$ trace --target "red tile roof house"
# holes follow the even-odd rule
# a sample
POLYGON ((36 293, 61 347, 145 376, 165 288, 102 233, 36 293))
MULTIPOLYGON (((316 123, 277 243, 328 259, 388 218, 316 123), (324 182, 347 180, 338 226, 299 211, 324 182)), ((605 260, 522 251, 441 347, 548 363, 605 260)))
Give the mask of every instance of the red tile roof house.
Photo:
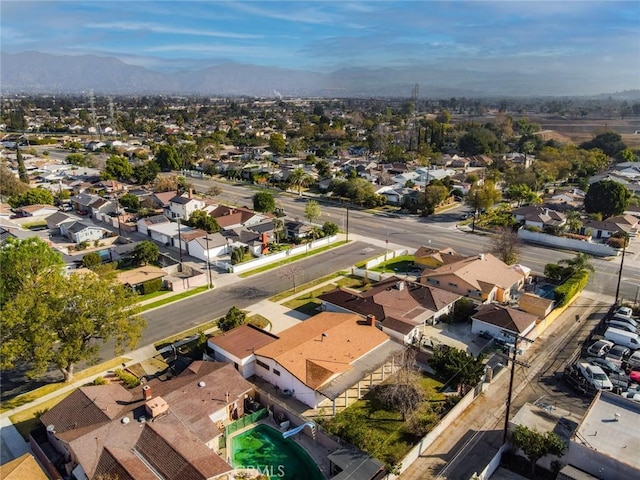
POLYGON ((47 431, 48 441, 62 458, 63 473, 77 479, 117 478, 121 480, 156 480, 160 478, 170 480, 205 480, 218 478, 233 469, 216 452, 224 423, 244 414, 244 398, 255 395, 254 388, 228 363, 196 361, 172 379, 154 379, 133 390, 127 390, 119 384, 112 384, 81 387, 41 416, 40 420, 47 431))
POLYGON ((336 399, 348 395, 348 391, 366 377, 390 362, 392 358, 404 350, 403 346, 393 341, 384 333, 376 327, 375 318, 364 318, 355 314, 323 312, 308 319, 280 333, 278 339, 255 350, 256 366, 256 375, 312 408, 332 406, 334 414, 336 410, 336 399))
POLYGON ((369 290, 362 292, 346 288, 338 288, 319 296, 326 311, 354 312, 364 316, 373 315, 383 331, 392 337, 406 344, 411 344, 419 341, 424 331, 425 325, 435 323, 437 319, 453 311, 455 303, 460 299, 461 295, 431 286, 405 280, 395 277, 377 283, 369 290))
POLYGON ((434 270, 424 272, 420 279, 420 283, 430 285, 462 295, 481 303, 500 302, 509 302, 516 293, 522 289, 526 275, 522 272, 506 264, 490 253, 469 257, 454 263, 442 266, 434 270))

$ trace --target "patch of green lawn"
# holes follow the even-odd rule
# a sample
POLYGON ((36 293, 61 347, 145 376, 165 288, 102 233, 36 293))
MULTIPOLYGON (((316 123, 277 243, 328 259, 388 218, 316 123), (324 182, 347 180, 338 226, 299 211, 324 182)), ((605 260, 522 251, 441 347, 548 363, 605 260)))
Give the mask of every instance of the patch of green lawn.
POLYGON ((372 271, 379 272, 394 272, 398 274, 406 274, 410 268, 414 263, 414 257, 411 255, 406 255, 402 256, 399 256, 382 263, 373 268, 369 269, 372 271))
POLYGON ((310 288, 314 286, 325 282, 337 277, 341 276, 346 272, 336 272, 314 280, 308 282, 300 286, 295 289, 290 289, 273 296, 268 299, 273 302, 277 302, 283 299, 287 298, 296 294, 296 292, 303 291, 310 288))
POLYGON ((216 319, 211 321, 204 323, 198 326, 166 338, 155 343, 154 347, 159 350, 178 341, 207 331, 212 329, 216 327, 219 319, 216 319))
POLYGON ((170 291, 166 290, 158 290, 158 291, 147 294, 143 294, 139 295, 138 300, 140 302, 152 299, 153 298, 164 295, 168 293, 170 293, 170 291))
POLYGON ((300 312, 309 315, 315 315, 317 313, 317 308, 321 305, 321 301, 316 297, 335 289, 336 285, 332 283, 321 287, 310 292, 301 295, 284 303, 283 306, 300 312))
POLYGON ((301 254, 281 260, 272 264, 267 265, 245 272, 239 274, 240 278, 244 278, 276 268, 313 255, 341 246, 348 242, 344 241, 339 241, 326 246, 314 249, 306 253, 301 254))

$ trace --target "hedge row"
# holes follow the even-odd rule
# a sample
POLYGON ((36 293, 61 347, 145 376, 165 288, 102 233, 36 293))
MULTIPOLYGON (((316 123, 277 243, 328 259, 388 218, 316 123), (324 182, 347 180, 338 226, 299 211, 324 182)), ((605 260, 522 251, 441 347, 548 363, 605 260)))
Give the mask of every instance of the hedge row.
POLYGON ((574 273, 561 285, 555 288, 554 292, 555 294, 555 299, 557 303, 557 307, 561 307, 567 304, 569 300, 585 288, 589 279, 589 272, 585 270, 581 270, 574 273))
POLYGON ((144 295, 148 294, 153 293, 161 289, 163 285, 163 281, 161 277, 156 279, 150 280, 141 284, 141 293, 144 295))

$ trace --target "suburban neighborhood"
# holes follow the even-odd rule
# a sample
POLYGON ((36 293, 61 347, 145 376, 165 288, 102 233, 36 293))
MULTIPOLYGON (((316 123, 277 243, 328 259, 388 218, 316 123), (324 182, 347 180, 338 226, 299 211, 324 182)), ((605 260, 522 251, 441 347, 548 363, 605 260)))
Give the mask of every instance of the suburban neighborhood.
POLYGON ((521 112, 494 105, 449 100, 369 102, 362 100, 148 98, 146 117, 133 101, 66 99, 60 113, 46 97, 4 97, 1 131, 0 253, 6 278, 2 283, 2 477, 86 480, 293 478, 334 479, 505 478, 619 479, 640 476, 640 441, 632 426, 640 421, 639 292, 640 150, 614 131, 599 132, 581 143, 546 129, 521 112))

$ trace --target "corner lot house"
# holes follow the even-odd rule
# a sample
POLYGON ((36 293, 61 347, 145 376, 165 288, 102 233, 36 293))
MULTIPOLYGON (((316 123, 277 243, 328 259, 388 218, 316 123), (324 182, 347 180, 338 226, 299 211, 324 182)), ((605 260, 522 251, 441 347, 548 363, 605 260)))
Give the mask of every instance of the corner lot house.
POLYGON ((376 327, 374 319, 365 319, 355 314, 323 312, 280 333, 278 339, 255 351, 256 365, 256 374, 278 388, 284 390, 303 403, 314 409, 327 399, 335 405, 335 400, 345 393, 367 375, 386 363, 388 358, 402 351, 404 347, 390 340, 388 336, 376 327))
POLYGON ((229 472, 232 468, 216 452, 226 423, 243 414, 245 396, 254 396, 253 387, 228 363, 195 361, 182 372, 169 380, 152 379, 143 386, 128 391, 119 384, 112 384, 81 387, 40 417, 50 446, 48 454, 52 463, 62 466, 65 475, 72 479, 114 478, 139 480, 162 479, 211 480, 229 472))
POLYGON ((451 312, 455 304, 461 297, 460 295, 428 285, 402 280, 396 277, 391 278, 377 283, 367 291, 363 292, 345 288, 338 288, 317 297, 323 302, 323 308, 327 311, 353 312, 365 316, 373 316, 384 332, 402 342, 408 344, 418 340, 422 333, 426 324, 433 324, 441 317, 451 312))
POLYGON ((519 269, 514 269, 491 254, 481 254, 476 256, 466 258, 457 262, 440 267, 432 271, 426 271, 420 278, 421 283, 435 286, 439 288, 465 296, 482 303, 496 302, 507 302, 513 298, 514 294, 522 288, 526 275, 519 269))

